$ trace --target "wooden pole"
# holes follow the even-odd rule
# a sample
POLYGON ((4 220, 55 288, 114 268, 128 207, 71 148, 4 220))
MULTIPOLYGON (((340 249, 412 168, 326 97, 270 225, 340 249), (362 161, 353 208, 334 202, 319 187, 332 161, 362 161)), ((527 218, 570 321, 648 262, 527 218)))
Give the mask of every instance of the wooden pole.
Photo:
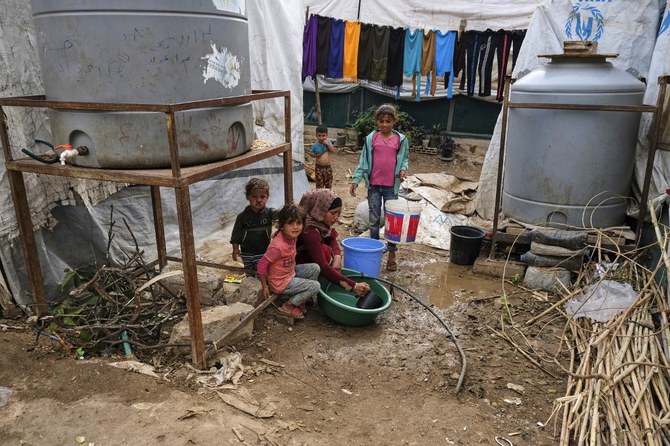
POLYGON ((489 260, 494 260, 495 256, 495 240, 498 227, 498 221, 501 208, 501 193, 503 181, 503 176, 504 156, 506 140, 507 123, 508 113, 508 97, 511 80, 510 76, 505 76, 504 100, 502 112, 501 131, 498 164, 496 188, 492 233, 491 240, 491 247, 489 255, 489 260))
POLYGON ((317 121, 318 125, 322 125, 322 117, 320 100, 320 96, 318 84, 318 75, 315 74, 313 78, 315 91, 315 109, 317 117, 317 121))
POLYGON ((653 123, 651 133, 651 138, 648 151, 647 163, 643 180, 643 187, 639 204, 639 210, 637 219, 636 236, 636 246, 638 246, 641 240, 642 232, 647 211, 647 203, 657 147, 657 143, 661 128, 661 120, 663 116, 663 110, 668 80, 667 76, 659 77, 659 93, 657 99, 656 110, 653 115, 653 123))
MULTIPOLYGON (((19 236, 23 253, 25 259, 28 278, 31 287, 32 297, 36 312, 39 317, 44 316, 48 313, 48 308, 43 278, 28 204, 25 184, 22 172, 7 169, 10 187, 19 231, 19 236)), ((8 134, 8 128, 4 111, 0 106, 0 138, 6 163, 13 160, 8 134)))

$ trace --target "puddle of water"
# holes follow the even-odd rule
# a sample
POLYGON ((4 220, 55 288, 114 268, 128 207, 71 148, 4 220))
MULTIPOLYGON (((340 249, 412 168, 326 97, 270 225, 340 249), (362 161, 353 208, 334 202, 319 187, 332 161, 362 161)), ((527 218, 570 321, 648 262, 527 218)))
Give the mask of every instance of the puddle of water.
POLYGON ((464 302, 473 298, 499 293, 501 292, 501 285, 500 281, 473 273, 470 267, 440 262, 424 265, 422 273, 424 273, 427 279, 427 285, 430 290, 428 295, 429 303, 441 308, 447 308, 457 301, 464 302), (434 281, 430 279, 434 277, 434 281))

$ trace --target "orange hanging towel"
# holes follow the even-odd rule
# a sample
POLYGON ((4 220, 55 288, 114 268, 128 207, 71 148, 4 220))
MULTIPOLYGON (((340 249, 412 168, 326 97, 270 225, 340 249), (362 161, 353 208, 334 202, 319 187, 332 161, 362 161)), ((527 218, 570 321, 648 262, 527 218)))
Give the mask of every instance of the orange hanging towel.
POLYGON ((357 64, 361 25, 360 22, 356 22, 346 21, 345 28, 344 44, 343 67, 343 78, 348 78, 352 80, 357 80, 357 73, 358 69, 357 64))

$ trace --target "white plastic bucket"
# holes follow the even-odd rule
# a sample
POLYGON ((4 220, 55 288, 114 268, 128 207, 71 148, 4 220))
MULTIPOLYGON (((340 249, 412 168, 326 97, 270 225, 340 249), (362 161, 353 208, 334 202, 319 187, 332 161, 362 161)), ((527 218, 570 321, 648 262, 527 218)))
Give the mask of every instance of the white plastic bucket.
POLYGON ((384 236, 387 241, 395 243, 410 243, 415 241, 417 233, 422 206, 420 203, 401 199, 390 200, 385 203, 385 225, 384 236))

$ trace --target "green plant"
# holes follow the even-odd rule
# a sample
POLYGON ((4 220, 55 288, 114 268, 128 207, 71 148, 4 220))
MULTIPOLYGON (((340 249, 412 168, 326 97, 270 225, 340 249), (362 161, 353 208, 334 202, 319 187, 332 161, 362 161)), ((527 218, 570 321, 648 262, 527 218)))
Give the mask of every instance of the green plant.
MULTIPOLYGON (((352 126, 359 136, 366 136, 371 132, 376 129, 376 123, 375 114, 378 106, 372 106, 366 110, 355 114, 355 120, 352 126)), ((398 106, 394 105, 397 111, 398 121, 395 126, 395 129, 401 133, 405 134, 410 139, 419 134, 421 127, 417 126, 414 118, 408 113, 404 111, 398 106)))
POLYGON ((431 135, 438 136, 440 136, 442 131, 442 126, 440 123, 436 123, 431 126, 431 135))
POLYGON ((365 136, 371 132, 376 129, 376 124, 375 115, 376 107, 373 106, 366 110, 362 112, 358 112, 353 116, 355 116, 355 120, 352 126, 356 133, 361 136, 365 136))

